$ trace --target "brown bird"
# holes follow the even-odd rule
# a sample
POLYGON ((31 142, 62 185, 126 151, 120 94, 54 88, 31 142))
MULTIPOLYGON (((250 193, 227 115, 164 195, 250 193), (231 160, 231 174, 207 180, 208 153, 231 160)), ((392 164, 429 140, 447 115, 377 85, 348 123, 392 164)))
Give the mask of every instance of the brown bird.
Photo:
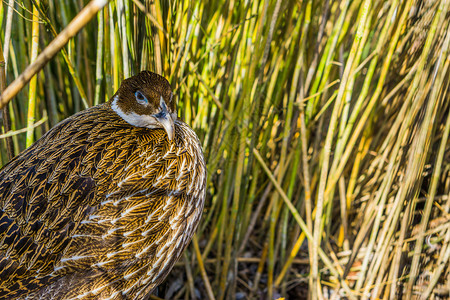
POLYGON ((60 122, 35 143, 16 157, 0 171, 0 299, 142 299, 149 295, 155 287, 163 281, 190 241, 200 219, 205 201, 206 168, 199 140, 193 130, 177 118, 176 107, 168 80, 154 73, 145 71, 124 81, 109 102, 87 109, 60 122))

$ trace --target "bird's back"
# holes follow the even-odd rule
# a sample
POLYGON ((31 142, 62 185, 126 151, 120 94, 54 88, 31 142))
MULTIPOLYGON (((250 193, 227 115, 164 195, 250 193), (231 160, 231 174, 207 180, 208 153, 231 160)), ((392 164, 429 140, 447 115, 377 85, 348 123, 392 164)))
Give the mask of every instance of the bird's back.
POLYGON ((200 145, 194 132, 183 122, 175 121, 175 137, 170 142, 163 129, 150 129, 131 126, 115 114, 108 103, 84 111, 61 122, 34 144, 19 155, 0 171, 0 300, 28 296, 28 299, 68 299, 81 296, 85 298, 138 299, 144 296, 163 280, 192 237, 203 209, 206 171, 200 145))

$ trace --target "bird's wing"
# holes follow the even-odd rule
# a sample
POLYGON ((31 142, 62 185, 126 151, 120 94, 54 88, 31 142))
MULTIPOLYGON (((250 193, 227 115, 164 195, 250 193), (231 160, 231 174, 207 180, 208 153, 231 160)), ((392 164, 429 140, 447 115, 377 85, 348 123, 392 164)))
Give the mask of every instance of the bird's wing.
POLYGON ((14 297, 11 291, 29 290, 47 283, 41 279, 53 271, 55 262, 60 260, 64 251, 71 243, 70 235, 78 228, 82 219, 94 209, 102 194, 99 190, 99 180, 96 176, 97 168, 100 163, 109 164, 107 156, 113 161, 116 153, 105 153, 106 145, 115 143, 115 135, 126 128, 103 127, 109 121, 101 106, 85 111, 61 122, 38 141, 20 154, 0 171, 0 296, 14 297))
POLYGON ((138 291, 146 293, 163 280, 188 243, 194 232, 203 208, 206 171, 200 146, 194 132, 183 123, 177 124, 175 141, 168 144, 164 131, 132 127, 119 120, 110 120, 115 116, 104 112, 97 107, 74 116, 60 123, 32 146, 23 152, 0 171, 0 297, 13 298, 23 293, 38 291, 38 295, 46 297, 87 294, 100 291, 99 284, 108 287, 102 290, 108 295, 127 287, 124 292, 137 293, 136 285, 146 285, 138 291))

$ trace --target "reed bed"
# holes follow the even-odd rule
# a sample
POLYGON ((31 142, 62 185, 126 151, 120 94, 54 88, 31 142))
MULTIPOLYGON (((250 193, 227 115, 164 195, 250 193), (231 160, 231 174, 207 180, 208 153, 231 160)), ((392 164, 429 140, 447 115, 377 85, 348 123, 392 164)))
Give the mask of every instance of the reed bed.
MULTIPOLYGON (((113 0, 64 47, 9 104, 11 130, 1 135, 1 160, 4 165, 10 158, 7 149, 16 154, 36 140, 59 121, 87 107, 108 101, 122 80, 146 68, 169 78, 178 102, 179 116, 194 128, 200 137, 207 160, 208 174, 207 204, 196 237, 154 299, 304 299, 438 299, 449 298, 450 214, 450 0, 264 1, 187 1, 113 0)), ((0 20, 7 83, 12 82, 89 1, 8 0, 2 2, 0 20)))

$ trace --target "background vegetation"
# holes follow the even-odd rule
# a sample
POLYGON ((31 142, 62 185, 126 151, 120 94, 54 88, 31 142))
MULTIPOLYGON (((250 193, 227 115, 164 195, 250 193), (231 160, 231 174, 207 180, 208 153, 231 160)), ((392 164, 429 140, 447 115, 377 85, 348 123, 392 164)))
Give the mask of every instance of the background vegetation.
MULTIPOLYGON (((159 297, 171 299, 271 299, 283 296, 289 299, 313 298, 444 298, 449 295, 450 187, 450 107, 450 17, 448 0, 385 0, 298 1, 280 0, 241 1, 227 0, 205 1, 113 0, 9 104, 12 132, 1 135, 1 162, 7 163, 6 136, 12 136, 14 154, 19 153, 59 121, 78 111, 108 100, 124 79, 145 68, 168 77, 178 101, 179 116, 194 128, 202 141, 208 167, 207 205, 197 235, 159 293, 159 297)), ((11 82, 70 21, 88 1, 4 0, 1 7, 1 36, 6 59, 7 82, 11 82)))

